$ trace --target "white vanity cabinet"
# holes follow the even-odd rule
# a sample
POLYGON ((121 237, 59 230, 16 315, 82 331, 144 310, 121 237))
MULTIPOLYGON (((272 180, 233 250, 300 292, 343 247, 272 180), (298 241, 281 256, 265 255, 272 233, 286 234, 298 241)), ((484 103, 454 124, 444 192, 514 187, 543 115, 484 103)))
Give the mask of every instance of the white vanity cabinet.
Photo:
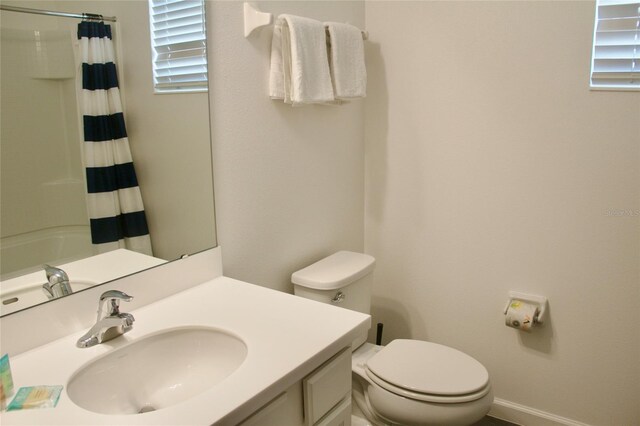
POLYGON ((284 425, 297 426, 349 426, 351 418, 351 347, 346 347, 298 382, 272 400, 240 424, 244 426, 280 426, 284 425))
MULTIPOLYGON (((141 297, 135 290, 147 282, 125 285, 124 281, 85 291, 71 298, 63 298, 60 303, 68 308, 68 312, 80 311, 88 315, 73 320, 83 326, 54 341, 33 339, 23 345, 19 335, 32 335, 31 323, 44 324, 39 318, 40 311, 31 315, 14 314, 7 317, 23 325, 7 338, 5 317, 2 318, 2 349, 12 354, 11 364, 15 388, 37 384, 62 384, 65 388, 55 409, 0 412, 0 423, 4 426, 50 425, 83 426, 93 425, 160 426, 173 426, 177 424, 235 426, 239 424, 266 426, 307 426, 350 425, 351 342, 370 327, 370 317, 361 313, 331 306, 225 277, 219 276, 167 297, 129 311, 136 319, 133 329, 128 333, 104 344, 82 349, 76 347, 77 340, 93 323, 96 302, 103 291, 116 289, 141 297), (228 377, 180 401, 168 399, 156 406, 156 411, 139 414, 123 410, 107 413, 85 409, 76 404, 67 392, 68 384, 78 370, 126 347, 140 344, 150 337, 164 335, 172 330, 193 328, 234 336, 250 348, 240 366, 228 377), (50 369, 50 359, 65 359, 64 363, 50 369)), ((96 381, 95 387, 87 390, 88 397, 101 399, 101 383, 96 381)), ((211 363, 211 357, 201 356, 199 363, 211 363)), ((178 278, 189 273, 187 269, 179 268, 178 278)), ((192 377, 186 374, 177 375, 187 381, 192 377)), ((153 279, 147 285, 157 285, 158 279, 153 279)))

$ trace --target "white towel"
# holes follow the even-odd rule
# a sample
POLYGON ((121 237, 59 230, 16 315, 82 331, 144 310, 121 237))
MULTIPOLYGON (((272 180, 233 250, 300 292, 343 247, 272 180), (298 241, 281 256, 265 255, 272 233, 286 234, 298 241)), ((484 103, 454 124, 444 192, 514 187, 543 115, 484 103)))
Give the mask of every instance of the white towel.
POLYGON ((336 99, 346 99, 362 97, 366 97, 366 90, 367 78, 362 34, 359 28, 348 24, 329 22, 324 23, 328 30, 330 39, 330 67, 334 91, 336 99))
POLYGON ((274 99, 282 99, 287 103, 294 105, 317 103, 325 103, 334 101, 333 87, 329 67, 326 45, 326 37, 324 25, 320 22, 312 19, 290 15, 280 15, 275 24, 272 42, 270 82, 270 96, 274 99))

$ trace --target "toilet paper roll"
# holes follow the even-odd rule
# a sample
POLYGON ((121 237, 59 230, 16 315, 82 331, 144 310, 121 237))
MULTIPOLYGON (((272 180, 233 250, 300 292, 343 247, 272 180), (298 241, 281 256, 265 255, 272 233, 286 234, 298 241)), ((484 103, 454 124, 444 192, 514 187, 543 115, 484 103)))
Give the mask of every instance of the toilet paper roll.
POLYGON ((520 300, 512 300, 509 305, 506 314, 505 325, 524 331, 530 331, 533 325, 538 312, 538 306, 533 304, 527 303, 520 300))

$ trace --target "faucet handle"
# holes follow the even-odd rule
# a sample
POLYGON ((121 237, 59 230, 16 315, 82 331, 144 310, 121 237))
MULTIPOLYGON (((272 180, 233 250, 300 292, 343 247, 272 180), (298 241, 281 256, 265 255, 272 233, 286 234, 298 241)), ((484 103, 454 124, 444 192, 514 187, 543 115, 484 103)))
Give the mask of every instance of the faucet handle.
POLYGON ((98 315, 97 316, 98 321, 107 316, 119 315, 119 304, 121 300, 128 302, 132 300, 133 297, 121 291, 115 290, 110 290, 105 292, 100 296, 99 301, 98 315), (104 314, 106 304, 109 304, 108 311, 104 314))
POLYGON ((123 300, 128 302, 132 300, 134 298, 133 297, 121 291, 117 290, 111 290, 104 292, 100 297, 100 301, 107 300, 105 299, 123 300))
POLYGON ((68 282, 69 280, 68 276, 65 271, 59 268, 51 266, 47 264, 43 264, 42 266, 45 271, 47 279, 51 285, 56 284, 62 282, 68 282))

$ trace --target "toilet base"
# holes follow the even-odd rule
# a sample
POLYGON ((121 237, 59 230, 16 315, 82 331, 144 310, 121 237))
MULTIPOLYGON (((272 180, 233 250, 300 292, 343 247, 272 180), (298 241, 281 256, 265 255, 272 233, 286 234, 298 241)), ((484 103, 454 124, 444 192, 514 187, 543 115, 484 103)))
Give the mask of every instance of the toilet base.
POLYGON ((390 423, 376 415, 367 399, 368 397, 365 391, 366 384, 363 384, 357 377, 357 373, 352 373, 352 412, 355 411, 358 416, 361 416, 367 420, 370 424, 370 426, 389 426, 390 423))
POLYGON ((351 426, 377 426, 368 419, 366 417, 357 404, 354 398, 352 398, 351 426))

